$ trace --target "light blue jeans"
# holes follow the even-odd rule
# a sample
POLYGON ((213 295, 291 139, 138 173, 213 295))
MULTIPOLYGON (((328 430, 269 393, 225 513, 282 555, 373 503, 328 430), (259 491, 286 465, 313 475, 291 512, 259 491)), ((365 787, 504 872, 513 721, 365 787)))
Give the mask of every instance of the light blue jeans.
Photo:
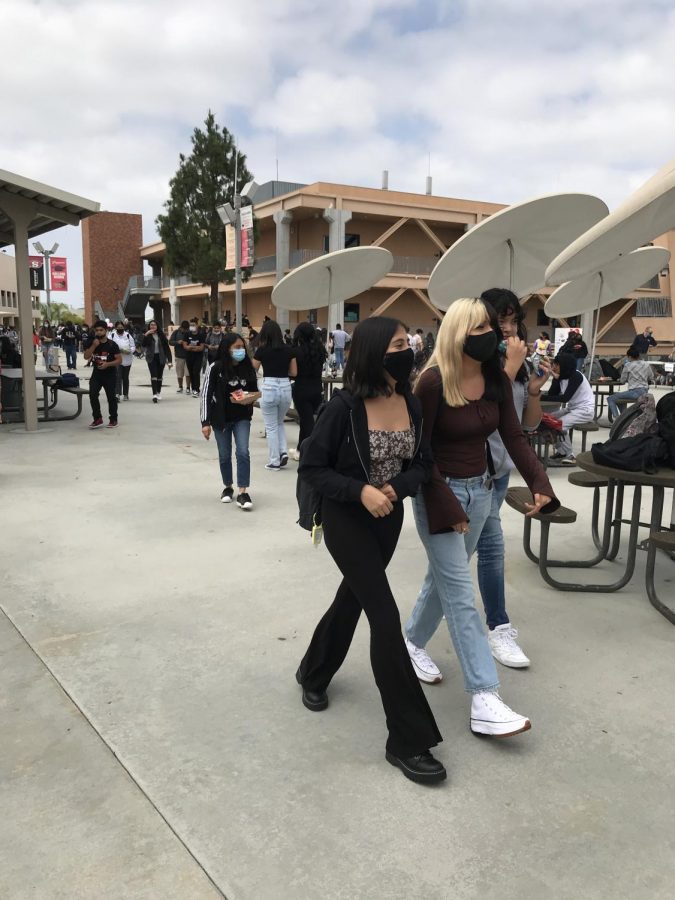
POLYGON ((288 454, 288 446, 284 426, 284 419, 292 401, 292 390, 289 378, 272 378, 264 377, 262 384, 262 394, 260 402, 260 406, 264 421, 269 453, 269 464, 276 466, 280 464, 281 456, 288 454))
POLYGON ((469 534, 463 536, 455 532, 430 535, 422 490, 413 499, 413 511, 418 532, 427 554, 429 566, 414 609, 405 628, 407 638, 418 647, 424 647, 437 629, 444 614, 456 653, 463 671, 465 690, 471 693, 496 690, 499 685, 496 667, 480 617, 475 605, 473 584, 470 567, 470 557, 475 550, 485 524, 492 510, 493 494, 485 476, 467 479, 447 479, 448 484, 465 511, 470 524, 469 534))
POLYGON ((621 412, 617 404, 616 400, 636 400, 649 391, 647 387, 630 389, 612 394, 607 397, 607 404, 613 418, 617 418, 621 412))

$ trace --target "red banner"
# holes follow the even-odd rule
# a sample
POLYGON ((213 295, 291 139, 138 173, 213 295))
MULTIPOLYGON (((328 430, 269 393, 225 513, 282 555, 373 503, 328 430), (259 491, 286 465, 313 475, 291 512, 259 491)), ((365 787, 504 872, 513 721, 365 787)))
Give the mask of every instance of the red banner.
POLYGON ((62 257, 50 257, 50 285, 52 291, 68 291, 67 266, 67 259, 62 257))

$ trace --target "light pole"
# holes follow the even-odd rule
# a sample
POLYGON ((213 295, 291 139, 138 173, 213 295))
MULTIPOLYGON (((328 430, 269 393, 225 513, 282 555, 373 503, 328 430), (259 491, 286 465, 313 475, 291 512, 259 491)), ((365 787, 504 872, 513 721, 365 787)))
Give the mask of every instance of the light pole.
POLYGON ((57 252, 60 245, 56 242, 50 250, 46 250, 38 240, 32 244, 35 249, 43 258, 43 263, 44 283, 46 294, 47 318, 51 325, 51 316, 50 293, 51 290, 49 264, 49 258, 57 252))
POLYGON ((235 319, 237 328, 241 328, 242 314, 241 247, 241 201, 242 197, 248 198, 252 204, 259 187, 255 180, 249 181, 239 193, 236 189, 236 174, 235 177, 234 208, 229 202, 217 207, 216 211, 224 224, 234 226, 235 236, 235 319))

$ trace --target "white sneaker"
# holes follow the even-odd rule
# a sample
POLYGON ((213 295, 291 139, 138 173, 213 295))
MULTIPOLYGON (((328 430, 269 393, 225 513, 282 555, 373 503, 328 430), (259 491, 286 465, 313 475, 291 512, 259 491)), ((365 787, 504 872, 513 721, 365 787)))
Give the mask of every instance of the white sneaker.
POLYGON ((158 393, 156 396, 158 402, 162 400, 162 396, 161 393, 158 393))
POLYGON ((512 627, 510 623, 505 623, 488 632, 488 640, 493 657, 504 666, 515 668, 525 668, 530 665, 530 661, 519 646, 516 640, 518 633, 516 629, 512 627))
POLYGON ((418 647, 405 637, 405 644, 418 679, 426 683, 433 684, 438 683, 442 681, 442 675, 440 671, 424 649, 418 647))
POLYGON ((470 727, 473 733, 503 738, 524 732, 531 728, 530 720, 516 713, 505 704, 497 692, 483 691, 472 695, 470 727))

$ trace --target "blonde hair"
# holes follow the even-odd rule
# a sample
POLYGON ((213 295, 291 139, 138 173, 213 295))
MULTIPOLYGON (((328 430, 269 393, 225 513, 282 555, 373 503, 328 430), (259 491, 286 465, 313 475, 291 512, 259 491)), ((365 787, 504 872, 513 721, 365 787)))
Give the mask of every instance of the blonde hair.
POLYGON ((434 350, 423 371, 432 368, 437 368, 442 379, 443 393, 446 403, 452 407, 463 407, 469 402, 463 394, 461 388, 461 382, 463 370, 462 360, 463 348, 467 335, 490 317, 485 302, 478 298, 462 298, 452 303, 441 322, 434 350))

